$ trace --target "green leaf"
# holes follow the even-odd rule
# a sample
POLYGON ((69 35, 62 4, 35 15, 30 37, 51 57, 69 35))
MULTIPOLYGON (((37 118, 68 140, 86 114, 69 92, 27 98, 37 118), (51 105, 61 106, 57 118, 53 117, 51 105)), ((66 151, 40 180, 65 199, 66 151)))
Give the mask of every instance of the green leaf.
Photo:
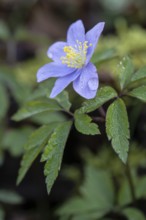
POLYGON ((46 177, 46 182, 48 194, 50 191, 54 183, 54 182, 58 175, 58 173, 60 169, 63 155, 64 149, 69 133, 72 123, 71 121, 67 121, 69 122, 60 123, 62 124, 58 125, 52 134, 44 151, 42 155, 41 161, 46 161, 44 169, 44 174, 46 177))
MULTIPOLYGON (((126 178, 126 180, 121 184, 121 185, 118 195, 118 202, 120 206, 125 206, 131 203, 132 203, 133 199, 131 193, 129 189, 129 183, 126 178)), ((146 198, 146 192, 145 188, 146 184, 146 179, 145 175, 144 177, 140 177, 136 176, 133 172, 132 174, 132 178, 134 186, 134 188, 136 199, 139 199, 146 198)))
POLYGON ((146 198, 146 192, 145 188, 146 184, 146 176, 139 178, 136 185, 136 197, 139 198, 146 198))
POLYGON ((105 103, 111 99, 115 98, 116 96, 117 98, 117 93, 113 88, 109 86, 105 86, 105 87, 100 88, 97 93, 96 97, 94 99, 88 100, 84 102, 82 107, 78 110, 80 110, 80 113, 88 113, 93 111, 97 109, 105 103))
POLYGON ((120 87, 122 90, 126 87, 131 80, 132 75, 134 71, 134 67, 132 62, 130 58, 127 56, 123 58, 118 67, 119 67, 117 71, 118 71, 118 75, 119 79, 120 87))
POLYGON ((9 102, 7 92, 4 86, 0 83, 0 120, 5 117, 6 113, 7 113, 9 102))
MULTIPOLYGON (((132 203, 133 200, 130 189, 129 188, 129 184, 127 180, 126 178, 126 180, 122 182, 118 195, 118 204, 121 206, 125 206, 131 203, 132 203)), ((136 190, 135 181, 133 177, 134 185, 134 186, 136 190)))
POLYGON ((2 143, 3 147, 4 150, 8 150, 11 154, 13 156, 20 156, 24 150, 24 145, 33 129, 32 127, 22 127, 24 128, 19 128, 19 130, 17 129, 12 129, 8 130, 4 136, 2 143))
POLYGON ((133 75, 131 79, 132 82, 134 82, 138 80, 140 80, 146 78, 146 66, 145 66, 140 69, 135 73, 133 75))
POLYGON ((82 196, 76 196, 68 201, 58 210, 58 214, 62 216, 67 215, 76 217, 73 219, 79 219, 80 216, 82 220, 84 216, 91 217, 88 219, 92 219, 94 215, 94 219, 96 219, 100 218, 106 214, 113 208, 114 198, 114 191, 111 177, 107 172, 99 170, 96 170, 95 168, 88 166, 85 171, 85 179, 83 184, 80 189, 80 195, 82 196))
POLYGON ((58 111, 56 112, 52 111, 48 111, 50 112, 46 112, 40 113, 36 115, 32 116, 30 120, 33 122, 34 122, 40 125, 48 124, 54 122, 52 123, 57 122, 62 122, 67 120, 66 116, 62 113, 64 112, 58 111))
POLYGON ((53 124, 45 125, 43 126, 32 133, 28 140, 28 141, 25 146, 25 150, 21 163, 17 180, 17 184, 19 184, 22 180, 26 174, 33 162, 36 158, 39 155, 46 144, 51 133, 55 128, 56 127, 56 123, 51 123, 53 124))
POLYGON ((125 208, 124 210, 123 208, 122 214, 124 214, 127 218, 129 220, 146 220, 146 219, 143 213, 139 210, 135 208, 125 208))
POLYGON ((115 58, 117 55, 115 49, 111 48, 109 49, 104 50, 106 51, 99 52, 95 52, 92 59, 92 62, 95 64, 106 61, 110 59, 115 58))
POLYGON ((75 126, 77 130, 81 133, 88 135, 91 135, 100 134, 100 132, 97 124, 96 124, 92 122, 91 124, 92 119, 91 117, 85 114, 79 114, 81 113, 77 110, 74 115, 75 117, 75 126))
MULTIPOLYGON (((66 91, 64 91, 62 92, 53 99, 56 100, 58 104, 59 105, 64 109, 67 111, 70 109, 71 105, 71 104, 69 100, 68 92, 66 91)), ((49 95, 51 94, 47 95, 47 96, 49 99, 49 95)))
POLYGON ((49 100, 43 100, 45 101, 38 100, 27 102, 24 107, 23 107, 19 110, 18 111, 12 118, 13 120, 18 121, 22 120, 36 114, 48 111, 60 111, 62 108, 57 104, 55 100, 51 99, 51 100, 47 101, 49 100))
POLYGON ((138 99, 144 102, 146 102, 146 86, 142 86, 134 89, 130 92, 127 94, 138 99))
POLYGON ((20 183, 23 179, 29 169, 34 161, 41 152, 44 146, 40 145, 41 146, 38 146, 35 148, 25 151, 23 157, 21 161, 20 169, 19 169, 17 181, 17 185, 20 184, 20 183))
POLYGON ((127 159, 129 147, 129 143, 128 139, 130 138, 129 129, 129 125, 127 113, 125 105, 122 99, 118 99, 112 103, 109 107, 107 111, 106 120, 106 132, 109 140, 111 140, 112 146, 115 151, 119 156, 121 160, 122 160, 125 164, 127 159))
POLYGON ((6 190, 0 190, 0 202, 4 203, 13 204, 19 204, 23 201, 22 197, 21 197, 16 193, 12 191, 6 190))
POLYGON ((42 144, 47 141, 45 140, 48 139, 50 135, 56 127, 58 123, 49 123, 51 124, 41 126, 40 128, 36 130, 30 135, 26 144, 25 145, 25 149, 28 150, 29 150, 39 145, 43 145, 42 144))

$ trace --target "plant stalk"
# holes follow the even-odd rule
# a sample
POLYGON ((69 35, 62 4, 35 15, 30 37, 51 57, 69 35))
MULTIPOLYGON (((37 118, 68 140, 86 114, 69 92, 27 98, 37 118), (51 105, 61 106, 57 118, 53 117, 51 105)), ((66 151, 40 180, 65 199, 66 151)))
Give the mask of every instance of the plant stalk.
POLYGON ((136 199, 135 189, 132 175, 130 167, 128 160, 126 166, 126 171, 127 179, 128 181, 131 194, 131 196, 134 203, 136 199))

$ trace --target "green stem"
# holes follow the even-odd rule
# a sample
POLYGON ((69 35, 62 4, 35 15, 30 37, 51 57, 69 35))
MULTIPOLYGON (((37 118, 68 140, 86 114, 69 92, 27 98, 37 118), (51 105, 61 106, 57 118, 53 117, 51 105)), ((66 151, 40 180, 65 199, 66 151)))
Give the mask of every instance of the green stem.
POLYGON ((133 180, 131 171, 130 166, 128 160, 127 162, 126 167, 126 172, 127 178, 129 185, 130 190, 131 192, 131 196, 134 203, 136 199, 135 189, 133 180))

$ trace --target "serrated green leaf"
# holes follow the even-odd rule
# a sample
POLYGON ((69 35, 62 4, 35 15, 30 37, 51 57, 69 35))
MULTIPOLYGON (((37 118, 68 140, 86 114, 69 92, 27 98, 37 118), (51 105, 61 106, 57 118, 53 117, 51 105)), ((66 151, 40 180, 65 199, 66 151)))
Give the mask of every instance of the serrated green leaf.
POLYGON ((25 145, 25 149, 28 150, 29 150, 39 145, 42 145, 45 141, 46 143, 46 139, 48 139, 50 135, 56 127, 58 123, 49 123, 51 124, 41 126, 41 127, 36 130, 30 135, 26 144, 25 145))
POLYGON ((146 219, 143 213, 139 210, 135 208, 126 208, 122 210, 122 214, 124 214, 127 218, 129 220, 146 220, 146 219))
POLYGON ((41 146, 38 146, 32 149, 25 151, 25 152, 21 161, 21 163, 20 168, 18 173, 17 184, 19 184, 23 179, 27 172, 31 166, 34 160, 35 160, 42 150, 44 146, 43 145, 39 145, 41 146))
POLYGON ((123 162, 126 163, 127 158, 128 154, 129 147, 129 143, 128 139, 130 138, 129 129, 129 125, 127 113, 125 105, 122 99, 118 99, 112 103, 109 107, 107 111, 106 120, 106 132, 109 140, 111 140, 112 146, 115 151, 123 162))
POLYGON ((141 68, 137 71, 137 72, 132 75, 131 81, 134 82, 138 80, 146 78, 146 66, 145 66, 141 68))
POLYGON ((120 87, 122 90, 126 87, 131 80, 132 75, 134 71, 134 67, 132 62, 130 58, 127 56, 125 56, 120 63, 118 67, 118 75, 120 87))
POLYGON ((25 104, 26 105, 19 110, 18 111, 12 118, 13 120, 18 121, 22 120, 36 114, 48 111, 60 111, 62 108, 57 104, 55 100, 51 99, 53 100, 45 100, 43 101, 39 100, 31 101, 25 104))
POLYGON ((136 88, 129 92, 128 95, 136 98, 144 102, 146 102, 146 86, 143 86, 136 88))
POLYGON ((88 113, 93 111, 97 109, 105 103, 111 99, 115 98, 116 96, 117 98, 117 93, 113 88, 109 86, 105 86, 105 87, 100 88, 97 93, 96 97, 94 99, 88 100, 84 102, 82 107, 79 109, 80 113, 88 113))
POLYGON ((47 160, 44 169, 44 174, 46 177, 46 182, 48 194, 50 191, 54 183, 54 182, 58 175, 58 171, 59 172, 62 160, 64 149, 69 133, 72 123, 71 121, 67 121, 69 122, 60 123, 62 124, 58 125, 52 134, 45 149, 43 154, 42 155, 42 159, 40 160, 44 161, 47 160))
POLYGON ((0 190, 0 202, 10 204, 20 204, 23 200, 21 196, 16 193, 12 191, 6 190, 2 189, 4 190, 0 190))
POLYGON ((66 202, 58 211, 57 213, 62 216, 66 215, 74 217, 73 219, 79 219, 80 216, 82 220, 84 216, 89 217, 84 219, 96 219, 100 218, 110 211, 113 207, 114 199, 114 191, 111 176, 106 172, 100 170, 96 170, 95 168, 88 166, 85 171, 85 179, 83 184, 80 189, 80 195, 82 196, 75 197, 66 202))
POLYGON ((77 110, 74 115, 75 121, 75 126, 77 130, 81 133, 88 135, 91 135, 100 134, 100 132, 97 124, 96 124, 90 121, 92 121, 92 118, 86 114, 80 114, 78 110, 77 110))
POLYGON ((0 83, 0 120, 5 117, 5 116, 7 112, 9 103, 8 98, 7 92, 4 86, 2 86, 4 85, 0 83))

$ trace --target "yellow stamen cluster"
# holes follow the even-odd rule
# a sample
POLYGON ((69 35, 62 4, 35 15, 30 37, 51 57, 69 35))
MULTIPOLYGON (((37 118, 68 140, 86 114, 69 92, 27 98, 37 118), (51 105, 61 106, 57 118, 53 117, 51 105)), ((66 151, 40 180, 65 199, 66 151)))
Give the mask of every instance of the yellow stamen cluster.
POLYGON ((85 63, 86 59, 87 49, 91 46, 93 45, 89 44, 91 45, 88 45, 88 41, 83 42, 85 43, 79 42, 77 39, 76 41, 76 45, 72 46, 65 46, 64 49, 63 49, 66 54, 66 56, 60 58, 63 64, 65 64, 69 67, 76 68, 81 68, 85 63))

